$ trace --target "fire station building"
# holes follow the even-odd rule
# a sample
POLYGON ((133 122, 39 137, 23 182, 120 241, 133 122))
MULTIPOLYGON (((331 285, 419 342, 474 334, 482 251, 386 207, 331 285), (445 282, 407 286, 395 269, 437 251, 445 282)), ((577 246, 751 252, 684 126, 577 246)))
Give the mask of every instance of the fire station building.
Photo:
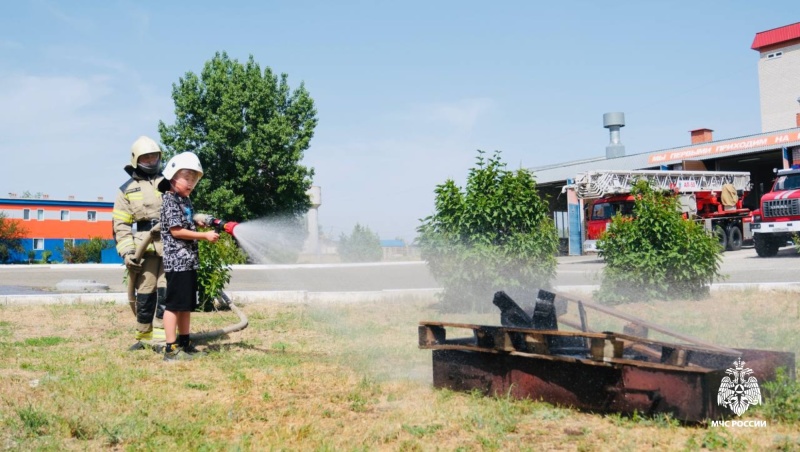
MULTIPOLYGON (((30 260, 41 261, 45 255, 49 254, 49 261, 61 262, 63 258, 62 252, 66 244, 76 245, 94 238, 101 238, 109 241, 113 251, 112 212, 114 203, 99 201, 51 200, 46 194, 40 198, 19 198, 11 192, 8 198, 0 198, 0 210, 5 216, 6 220, 14 221, 25 231, 22 243, 24 249, 23 253, 11 252, 10 262, 26 262, 30 260)), ((114 251, 114 262, 120 262, 114 251)))
POLYGON ((788 168, 794 164, 800 164, 800 73, 800 22, 757 33, 751 47, 759 53, 758 67, 762 134, 716 140, 711 129, 690 130, 690 143, 684 147, 627 155, 620 139, 620 129, 625 125, 623 113, 608 113, 604 115, 604 126, 610 131, 610 142, 603 157, 570 162, 532 169, 541 192, 549 197, 551 211, 556 212, 556 222, 562 234, 569 229, 570 254, 582 254, 574 250, 576 227, 582 235, 583 221, 575 218, 565 196, 561 196, 562 188, 579 173, 601 170, 673 170, 750 171, 752 187, 743 204, 752 210, 758 208, 761 196, 770 190, 774 175, 773 169, 788 168))

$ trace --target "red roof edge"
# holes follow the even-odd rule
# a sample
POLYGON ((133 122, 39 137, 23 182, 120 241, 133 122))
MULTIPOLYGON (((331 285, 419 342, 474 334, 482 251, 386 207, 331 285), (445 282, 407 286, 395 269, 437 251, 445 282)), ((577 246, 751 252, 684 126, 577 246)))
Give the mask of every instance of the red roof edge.
POLYGON ((757 33, 751 46, 751 49, 759 51, 758 50, 784 42, 793 40, 800 39, 800 22, 792 24, 757 33))

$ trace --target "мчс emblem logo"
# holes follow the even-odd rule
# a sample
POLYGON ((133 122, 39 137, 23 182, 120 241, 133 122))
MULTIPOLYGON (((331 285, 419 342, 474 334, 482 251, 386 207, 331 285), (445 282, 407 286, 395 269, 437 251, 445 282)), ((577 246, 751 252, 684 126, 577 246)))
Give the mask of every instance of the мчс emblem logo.
POLYGON ((758 405, 762 403, 761 393, 756 378, 752 376, 753 370, 749 368, 744 368, 744 362, 739 358, 733 363, 735 367, 726 369, 726 374, 731 375, 733 379, 726 375, 722 380, 717 396, 718 405, 730 408, 738 417, 748 409, 750 405, 758 405))

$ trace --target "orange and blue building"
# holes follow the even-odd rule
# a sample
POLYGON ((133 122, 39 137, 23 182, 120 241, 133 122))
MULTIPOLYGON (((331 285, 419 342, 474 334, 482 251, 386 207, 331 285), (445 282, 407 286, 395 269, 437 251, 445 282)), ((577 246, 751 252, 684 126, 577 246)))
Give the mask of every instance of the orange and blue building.
POLYGON ((94 238, 98 238, 108 241, 110 248, 103 251, 101 259, 104 263, 117 263, 122 262, 114 249, 112 219, 113 202, 105 202, 99 197, 97 201, 59 200, 52 200, 45 195, 40 198, 18 198, 13 194, 8 198, 0 198, 0 211, 5 217, 5 221, 15 222, 23 231, 21 240, 23 252, 11 252, 10 262, 28 262, 30 258, 39 262, 48 251, 50 262, 62 262, 64 245, 79 245, 94 238))

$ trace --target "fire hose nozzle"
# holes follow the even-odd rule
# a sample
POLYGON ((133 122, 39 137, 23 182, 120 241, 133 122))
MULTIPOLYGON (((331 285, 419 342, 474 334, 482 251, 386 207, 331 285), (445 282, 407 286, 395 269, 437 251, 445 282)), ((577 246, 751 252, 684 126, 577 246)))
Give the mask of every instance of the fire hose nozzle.
POLYGON ((235 235, 233 234, 234 229, 239 223, 237 222, 222 220, 213 217, 213 216, 206 214, 197 214, 192 218, 196 223, 200 223, 205 225, 209 227, 213 227, 217 233, 224 231, 231 235, 235 235))
POLYGON ((234 234, 234 228, 239 224, 238 222, 228 221, 223 221, 221 225, 224 230, 229 234, 233 236, 234 234))

